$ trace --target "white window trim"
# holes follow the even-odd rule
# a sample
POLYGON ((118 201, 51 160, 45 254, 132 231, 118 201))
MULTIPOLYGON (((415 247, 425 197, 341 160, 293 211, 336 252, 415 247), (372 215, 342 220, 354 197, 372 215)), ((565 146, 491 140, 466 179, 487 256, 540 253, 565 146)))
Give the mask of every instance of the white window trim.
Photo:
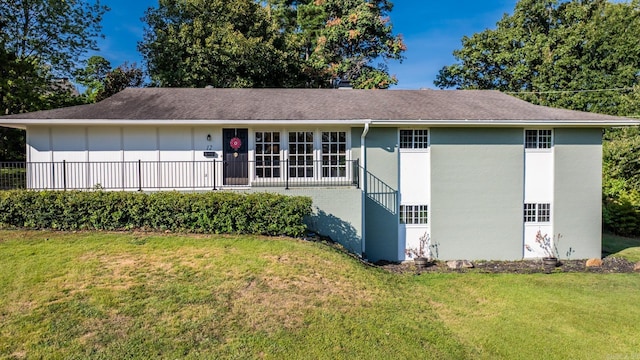
POLYGON ((430 216, 431 216, 428 204, 400 204, 398 212, 399 216, 398 217, 399 224, 409 227, 423 227, 430 224, 430 216), (426 217, 425 222, 411 223, 402 222, 403 216, 403 208, 407 207, 409 206, 413 207, 413 215, 417 210, 418 214, 418 219, 420 219, 419 214, 420 211, 419 206, 426 206, 426 217))
POLYGON ((525 225, 548 225, 552 223, 553 217, 553 207, 551 202, 527 202, 523 204, 522 211, 522 218, 525 225), (525 206, 529 204, 535 205, 535 221, 525 221, 524 214, 525 206), (540 205, 548 205, 549 207, 548 211, 549 211, 549 221, 539 221, 540 211, 540 205))
POLYGON ((284 179, 286 171, 286 177, 293 179, 301 179, 320 182, 325 180, 332 181, 341 181, 351 179, 355 176, 354 172, 351 168, 352 160, 351 128, 337 127, 310 128, 308 127, 297 126, 290 128, 276 129, 268 127, 250 129, 250 139, 251 144, 249 158, 253 164, 250 168, 251 173, 251 178, 258 181, 268 179, 284 179), (255 176, 255 163, 256 159, 255 146, 255 132, 280 132, 280 162, 281 174, 280 178, 259 178, 255 176), (312 132, 314 137, 313 142, 313 148, 314 176, 310 177, 292 178, 288 176, 289 153, 289 132, 312 132), (345 132, 346 148, 345 159, 347 165, 344 177, 322 177, 322 132, 345 132))
MULTIPOLYGON (((249 139, 252 143, 250 158, 254 165, 250 167, 254 173, 252 177, 257 180, 274 179, 283 179, 283 170, 282 166, 283 162, 283 150, 282 145, 283 141, 282 132, 278 130, 262 129, 256 129, 251 131, 251 138, 249 139), (278 144, 279 144, 279 152, 277 153, 279 158, 279 162, 280 176, 276 177, 273 176, 269 177, 261 177, 257 176, 258 165, 257 164, 257 156, 261 156, 257 152, 257 146, 256 133, 279 133, 280 140, 278 144)), ((269 156, 273 156, 277 154, 273 154, 272 154, 269 156)), ((271 143, 274 144, 273 140, 271 143)))
MULTIPOLYGON (((523 132, 523 145, 526 152, 530 152, 547 153, 551 152, 554 148, 555 142, 555 130, 548 128, 525 128, 523 132), (550 148, 538 148, 540 147, 532 148, 526 148, 527 136, 527 131, 534 131, 538 132, 542 130, 547 130, 551 131, 550 148)), ((539 146, 539 133, 537 133, 537 143, 539 146)))
MULTIPOLYGON (((399 128, 397 134, 397 139, 398 149, 400 152, 415 153, 426 153, 430 151, 431 141, 431 128, 399 128), (408 130, 413 131, 418 130, 422 130, 427 131, 427 146, 424 148, 405 148, 401 147, 401 131, 405 131, 408 130)), ((413 133, 412 136, 416 136, 413 133)))

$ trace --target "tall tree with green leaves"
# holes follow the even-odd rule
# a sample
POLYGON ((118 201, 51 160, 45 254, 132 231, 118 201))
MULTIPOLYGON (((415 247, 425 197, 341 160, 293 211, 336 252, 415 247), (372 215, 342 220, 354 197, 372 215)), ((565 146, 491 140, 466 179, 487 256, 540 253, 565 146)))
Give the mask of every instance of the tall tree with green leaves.
MULTIPOLYGON (((82 102, 82 98, 73 96, 70 87, 61 79, 71 78, 85 52, 97 48, 96 40, 101 30, 100 22, 104 13, 108 9, 97 0, 93 3, 81 0, 62 0, 58 1, 40 0, 0 0, 0 114, 4 115, 78 104, 82 102)), ((0 128, 0 160, 24 160, 25 154, 24 131, 13 129, 0 128)))
POLYGON ((251 0, 160 0, 158 7, 148 9, 143 20, 147 25, 143 41, 139 43, 138 47, 146 63, 152 82, 156 85, 170 87, 204 87, 208 85, 219 87, 274 87, 286 85, 288 77, 296 75, 295 71, 290 72, 284 37, 267 17, 267 11, 259 4, 251 0))
POLYGON ((244 0, 214 1, 192 0, 160 0, 158 8, 149 8, 144 19, 147 24, 144 40, 139 45, 152 79, 159 86, 271 87, 330 87, 335 79, 350 80, 357 88, 386 88, 398 81, 388 73, 386 63, 391 60, 402 60, 405 46, 400 36, 393 35, 391 22, 388 15, 392 8, 391 2, 384 0, 369 1, 365 0, 272 0, 266 1, 244 0))
POLYGON ((85 91, 83 95, 86 96, 89 102, 95 102, 99 92, 104 89, 104 82, 107 75, 112 69, 111 63, 103 57, 98 55, 94 55, 89 58, 85 67, 76 71, 75 76, 74 76, 77 83, 85 87, 85 91))
POLYGON ((280 1, 271 5, 278 9, 284 8, 289 11, 277 11, 282 16, 289 16, 290 21, 280 21, 280 23, 295 25, 284 29, 294 39, 302 64, 302 70, 313 86, 326 86, 331 79, 342 79, 351 81, 355 88, 386 88, 397 83, 397 79, 388 72, 387 63, 394 60, 401 61, 406 48, 401 35, 394 35, 389 15, 393 7, 389 0, 378 0, 374 1, 360 0, 339 1, 335 0, 301 0, 299 1, 280 1))
POLYGON ((141 87, 144 82, 144 74, 142 69, 138 67, 135 63, 131 65, 125 62, 125 63, 106 73, 104 78, 103 85, 99 92, 98 92, 95 100, 100 101, 109 97, 129 87, 141 87))
POLYGON ((515 93, 526 100, 539 104, 572 109, 620 115, 640 115, 640 103, 637 102, 640 78, 640 5, 638 0, 625 3, 614 3, 604 0, 521 0, 517 4, 513 14, 504 16, 497 24, 497 28, 484 31, 462 39, 462 48, 453 52, 458 63, 442 68, 434 83, 441 88, 494 89, 515 93))
POLYGON ((53 75, 59 78, 71 76, 77 67, 82 56, 89 50, 97 50, 97 39, 101 34, 101 22, 103 14, 108 11, 108 7, 101 5, 99 0, 92 3, 84 0, 62 0, 58 1, 40 0, 0 0, 0 19, 3 19, 0 28, 0 35, 4 40, 6 49, 21 59, 35 57, 40 64, 48 66, 53 75))
POLYGON ((86 88, 84 95, 88 102, 93 102, 100 101, 117 93, 128 87, 139 87, 143 85, 144 81, 144 75, 143 70, 134 63, 130 65, 126 62, 114 69, 111 67, 111 63, 102 56, 94 55, 87 60, 87 64, 84 68, 77 71, 75 77, 76 81, 86 88))

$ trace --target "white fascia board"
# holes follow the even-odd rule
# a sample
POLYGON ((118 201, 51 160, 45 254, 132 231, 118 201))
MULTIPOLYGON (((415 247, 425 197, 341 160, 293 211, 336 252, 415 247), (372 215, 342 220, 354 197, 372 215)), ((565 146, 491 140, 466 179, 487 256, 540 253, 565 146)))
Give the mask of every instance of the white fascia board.
POLYGON ((441 126, 454 127, 525 127, 593 127, 597 128, 625 126, 640 126, 640 120, 631 119, 627 120, 381 120, 359 119, 331 120, 225 120, 161 119, 137 120, 115 119, 2 119, 1 126, 25 129, 29 125, 71 125, 96 126, 115 125, 158 126, 162 125, 169 126, 202 126, 221 125, 225 126, 240 125, 248 126, 253 125, 357 125, 362 126, 366 123, 377 126, 412 126, 435 127, 441 126))
POLYGON ((636 126, 640 125, 640 120, 631 120, 538 120, 375 120, 371 123, 380 126, 412 126, 441 127, 445 126, 450 127, 521 127, 525 126, 530 127, 592 127, 599 128, 606 127, 629 126, 636 126))
POLYGON ((367 120, 202 120, 184 119, 140 120, 106 119, 19 119, 13 120, 5 119, 0 126, 17 127, 23 128, 30 125, 74 125, 93 126, 116 125, 156 126, 163 125, 171 126, 176 125, 187 125, 191 126, 206 125, 226 125, 224 126, 239 125, 363 125, 367 120))
POLYGON ((27 125, 23 122, 25 121, 16 122, 18 123, 9 122, 5 120, 3 123, 0 123, 0 127, 4 127, 13 128, 19 129, 26 130, 27 125))

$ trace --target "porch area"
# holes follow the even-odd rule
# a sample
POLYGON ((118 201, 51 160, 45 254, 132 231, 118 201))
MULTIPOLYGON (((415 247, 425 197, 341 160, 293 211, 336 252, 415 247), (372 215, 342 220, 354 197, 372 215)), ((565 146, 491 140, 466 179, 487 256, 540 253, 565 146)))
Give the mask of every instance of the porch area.
POLYGON ((144 191, 173 190, 212 190, 265 187, 269 188, 344 187, 360 188, 360 174, 361 168, 358 160, 330 161, 305 160, 259 161, 230 161, 214 159, 206 161, 144 161, 98 162, 8 162, 0 163, 0 190, 24 188, 38 190, 89 190, 94 189, 144 191))

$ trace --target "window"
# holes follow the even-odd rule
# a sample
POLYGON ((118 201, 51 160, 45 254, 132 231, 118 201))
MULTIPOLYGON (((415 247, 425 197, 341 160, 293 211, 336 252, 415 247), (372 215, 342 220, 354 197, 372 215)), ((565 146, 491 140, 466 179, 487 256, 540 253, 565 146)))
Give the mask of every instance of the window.
POLYGON ((427 224, 428 220, 428 205, 400 205, 400 224, 427 224))
POLYGON ((255 160, 256 176, 260 178, 280 178, 280 132, 256 132, 255 135, 255 160))
POLYGON ((533 203, 524 203, 524 222, 551 222, 551 209, 549 203, 541 203, 537 204, 533 203))
POLYGON ((314 173, 313 155, 314 145, 313 132, 308 131, 306 132, 289 132, 289 176, 293 178, 314 178, 314 173))
POLYGON ((424 149, 428 148, 428 130, 424 129, 425 130, 400 130, 400 148, 407 149, 424 149))
POLYGON ((322 177, 346 177, 346 148, 347 144, 346 139, 346 132, 322 132, 322 177))
POLYGON ((530 149, 550 149, 552 142, 552 130, 525 130, 525 148, 530 149))
POLYGON ((550 222, 550 204, 546 203, 547 204, 538 204, 538 222, 550 222))

